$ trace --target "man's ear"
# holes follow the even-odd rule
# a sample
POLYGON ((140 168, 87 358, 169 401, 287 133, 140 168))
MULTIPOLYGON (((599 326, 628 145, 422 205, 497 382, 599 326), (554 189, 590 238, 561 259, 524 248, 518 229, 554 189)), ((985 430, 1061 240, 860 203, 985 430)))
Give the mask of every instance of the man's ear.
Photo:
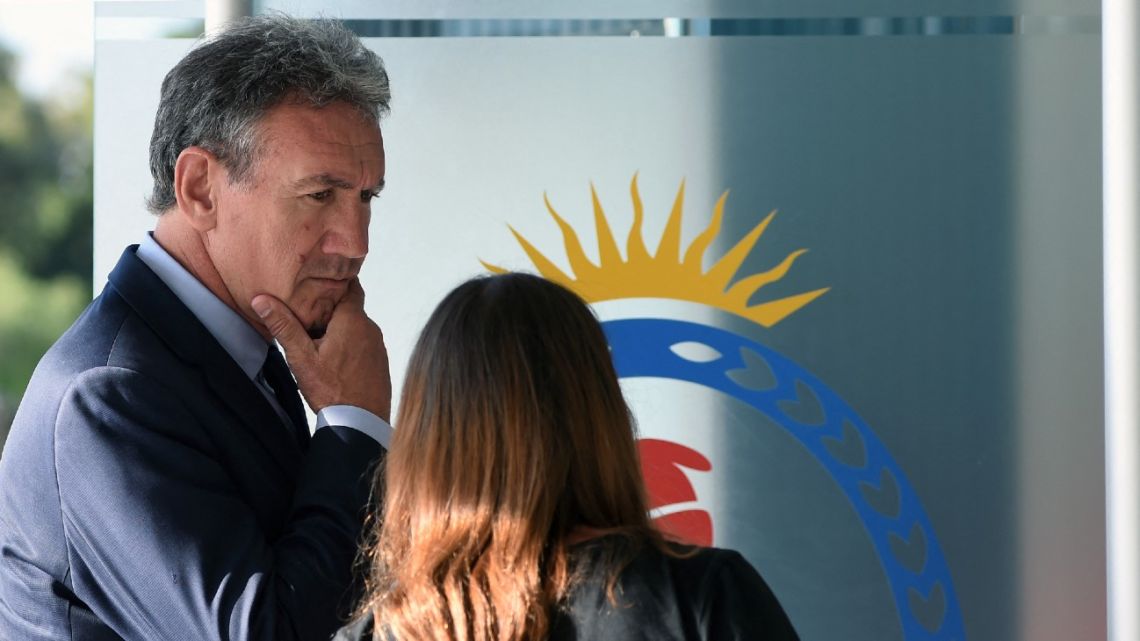
POLYGON ((191 146, 181 152, 176 162, 174 170, 174 189, 177 205, 178 214, 186 217, 191 226, 200 232, 210 231, 217 225, 216 182, 222 173, 216 156, 201 147, 191 146))

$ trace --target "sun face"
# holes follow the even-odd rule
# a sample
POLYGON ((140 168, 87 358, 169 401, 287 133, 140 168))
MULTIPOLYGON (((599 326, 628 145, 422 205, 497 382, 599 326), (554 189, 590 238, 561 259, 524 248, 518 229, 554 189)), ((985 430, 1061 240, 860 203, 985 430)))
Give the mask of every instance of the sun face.
MULTIPOLYGON (((741 265, 777 213, 773 211, 705 271, 705 253, 720 233, 727 191, 716 201, 710 223, 681 253, 681 229, 685 184, 681 183, 664 231, 655 251, 650 255, 642 235, 644 213, 635 175, 629 185, 633 208, 633 221, 626 239, 626 256, 622 256, 602 206, 592 185, 591 192, 600 263, 595 264, 587 257, 576 232, 557 212, 544 194, 546 208, 560 229, 573 275, 568 275, 511 226, 511 231, 541 275, 576 292, 590 303, 623 298, 662 298, 682 300, 708 305, 740 316, 766 327, 771 327, 829 290, 823 288, 752 305, 748 304, 758 290, 783 278, 806 249, 795 250, 770 269, 732 281, 741 265)), ((509 270, 481 261, 490 272, 504 273, 509 270)))

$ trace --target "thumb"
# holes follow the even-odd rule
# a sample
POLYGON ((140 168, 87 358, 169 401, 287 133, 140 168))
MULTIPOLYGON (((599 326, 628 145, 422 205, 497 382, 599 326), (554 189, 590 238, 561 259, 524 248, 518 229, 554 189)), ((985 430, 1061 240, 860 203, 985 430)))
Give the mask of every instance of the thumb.
POLYGON ((292 365, 298 360, 303 360, 314 348, 313 343, 302 325, 287 306, 273 296, 266 294, 261 294, 251 299, 251 305, 267 329, 284 349, 287 357, 292 365))

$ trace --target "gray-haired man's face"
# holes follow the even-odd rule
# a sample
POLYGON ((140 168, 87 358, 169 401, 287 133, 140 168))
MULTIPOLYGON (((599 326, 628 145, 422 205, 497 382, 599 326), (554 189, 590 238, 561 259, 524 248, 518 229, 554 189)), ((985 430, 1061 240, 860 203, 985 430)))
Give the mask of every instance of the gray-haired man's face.
POLYGON ((207 250, 226 287, 243 314, 256 324, 257 316, 248 305, 256 294, 269 293, 285 302, 304 325, 316 334, 322 333, 336 304, 344 296, 350 280, 356 276, 367 253, 371 202, 383 186, 385 167, 383 142, 379 126, 346 104, 336 103, 320 108, 288 102, 271 109, 259 125, 262 152, 248 180, 234 185, 225 180, 216 182, 217 226, 207 234, 207 250))

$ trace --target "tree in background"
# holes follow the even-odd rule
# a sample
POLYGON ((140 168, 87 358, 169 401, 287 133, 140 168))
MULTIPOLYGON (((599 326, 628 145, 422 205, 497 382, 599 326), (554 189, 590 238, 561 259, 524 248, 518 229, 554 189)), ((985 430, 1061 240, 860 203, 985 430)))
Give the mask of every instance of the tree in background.
POLYGON ((90 75, 83 77, 74 89, 40 100, 21 94, 15 83, 15 56, 0 48, 0 444, 5 438, 16 408, 37 361, 91 299, 93 182, 92 137, 93 92, 90 75))

